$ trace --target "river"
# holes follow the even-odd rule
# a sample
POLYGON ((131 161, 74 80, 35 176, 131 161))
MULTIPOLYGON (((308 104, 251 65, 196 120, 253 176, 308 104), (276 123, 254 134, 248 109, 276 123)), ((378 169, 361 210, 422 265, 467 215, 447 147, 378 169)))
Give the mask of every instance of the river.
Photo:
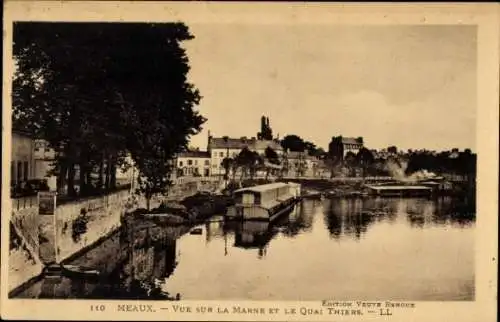
POLYGON ((214 216, 204 224, 194 228, 201 228, 201 234, 190 234, 188 227, 159 227, 152 224, 137 223, 116 233, 86 254, 71 263, 99 269, 105 274, 95 280, 86 280, 63 278, 44 278, 15 296, 21 298, 62 298, 155 299, 224 300, 320 300, 325 299, 348 300, 398 300, 421 301, 474 300, 475 292, 475 218, 474 207, 461 200, 442 198, 434 200, 424 199, 370 199, 305 200, 296 206, 292 212, 272 225, 261 222, 224 222, 223 216, 214 216), (367 210, 379 212, 377 216, 362 215, 367 210))

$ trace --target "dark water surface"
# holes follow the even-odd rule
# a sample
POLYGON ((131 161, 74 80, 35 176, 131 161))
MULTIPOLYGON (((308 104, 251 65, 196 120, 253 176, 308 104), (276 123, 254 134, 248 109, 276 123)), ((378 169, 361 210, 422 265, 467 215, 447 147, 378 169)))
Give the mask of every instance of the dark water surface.
POLYGON ((71 263, 99 269, 106 273, 98 280, 86 280, 65 278, 45 279, 23 291, 18 297, 51 298, 135 298, 146 299, 175 298, 199 300, 221 299, 276 300, 319 300, 326 299, 349 300, 474 300, 474 265, 475 215, 473 207, 464 202, 445 198, 436 200, 418 199, 378 199, 338 199, 319 201, 304 201, 295 207, 291 214, 271 225, 261 222, 224 222, 222 216, 215 216, 208 222, 195 228, 202 228, 201 235, 190 234, 188 227, 161 227, 145 223, 135 223, 132 228, 124 228, 85 255, 71 263), (376 216, 367 215, 367 211, 376 212, 376 216))

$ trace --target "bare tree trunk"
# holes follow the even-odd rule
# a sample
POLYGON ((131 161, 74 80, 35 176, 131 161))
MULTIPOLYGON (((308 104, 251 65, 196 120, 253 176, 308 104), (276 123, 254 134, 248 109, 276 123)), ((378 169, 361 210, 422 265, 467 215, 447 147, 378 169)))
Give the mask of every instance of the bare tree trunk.
POLYGON ((111 166, 109 158, 106 161, 105 181, 104 186, 105 190, 108 191, 110 187, 110 183, 111 177, 110 179, 111 170, 111 166))
POLYGON ((75 197, 76 195, 75 187, 74 184, 75 170, 74 163, 71 162, 69 165, 68 170, 68 179, 67 183, 68 187, 68 195, 71 197, 75 197))
POLYGON ((100 190, 103 188, 104 180, 104 154, 103 154, 100 161, 99 168, 98 186, 99 191, 100 190))
POLYGON ((66 160, 61 160, 60 164, 59 165, 58 182, 57 183, 57 191, 61 193, 66 190, 65 189, 66 185, 67 181, 66 181, 68 169, 66 162, 66 160))
POLYGON ((110 172, 111 170, 110 177, 110 188, 112 189, 116 188, 116 161, 113 159, 111 163, 110 172))
POLYGON ((93 187, 92 184, 92 168, 87 168, 86 175, 86 185, 89 190, 93 187))
POLYGON ((87 194, 87 186, 85 180, 86 182, 86 171, 85 164, 81 161, 79 164, 79 196, 83 196, 87 194))

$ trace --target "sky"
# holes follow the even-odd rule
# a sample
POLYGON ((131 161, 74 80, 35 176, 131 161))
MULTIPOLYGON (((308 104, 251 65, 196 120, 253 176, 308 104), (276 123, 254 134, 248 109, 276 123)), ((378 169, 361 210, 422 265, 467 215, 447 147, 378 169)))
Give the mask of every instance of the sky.
POLYGON ((191 146, 206 149, 208 130, 213 136, 248 137, 255 136, 260 129, 260 118, 263 114, 269 117, 273 133, 281 138, 288 134, 296 134, 326 149, 332 136, 363 136, 366 147, 379 149, 394 145, 401 149, 417 149, 444 150, 455 148, 475 150, 477 47, 475 26, 409 26, 295 25, 249 24, 192 24, 188 26, 196 38, 184 43, 191 66, 188 78, 200 91, 203 98, 197 108, 207 119, 202 132, 191 139, 191 146))

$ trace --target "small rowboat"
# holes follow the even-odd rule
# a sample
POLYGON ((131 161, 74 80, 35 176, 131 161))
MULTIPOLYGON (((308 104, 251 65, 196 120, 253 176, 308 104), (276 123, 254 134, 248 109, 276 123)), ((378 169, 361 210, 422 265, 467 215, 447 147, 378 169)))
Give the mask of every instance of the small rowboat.
POLYGON ((62 274, 67 277, 78 278, 96 278, 100 276, 100 272, 97 270, 85 267, 73 265, 63 265, 62 268, 62 274))

